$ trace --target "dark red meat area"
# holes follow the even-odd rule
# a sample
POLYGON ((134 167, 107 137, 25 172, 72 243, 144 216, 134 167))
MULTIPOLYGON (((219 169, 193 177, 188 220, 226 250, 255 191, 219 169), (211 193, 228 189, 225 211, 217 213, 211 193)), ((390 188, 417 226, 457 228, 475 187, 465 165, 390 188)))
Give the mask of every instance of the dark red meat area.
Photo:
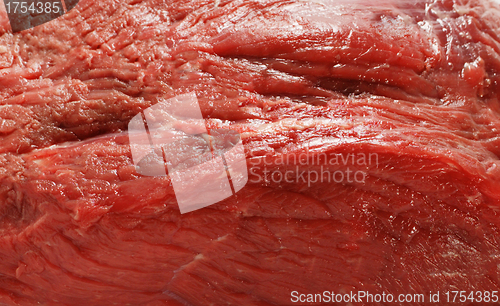
POLYGON ((291 305, 291 292, 316 293, 326 290, 340 292, 363 290, 373 293, 424 293, 450 290, 478 291, 497 290, 500 286, 500 86, 500 7, 487 1, 461 0, 409 1, 237 1, 109 1, 81 0, 75 8, 55 21, 12 35, 5 11, 0 16, 0 305, 291 305), (195 92, 209 128, 233 129, 242 135, 249 171, 249 182, 238 194, 207 208, 181 215, 169 177, 148 177, 138 174, 133 164, 126 129, 130 119, 153 104, 187 92, 195 92), (363 180, 305 181, 302 173, 346 170, 364 172, 363 180), (333 157, 376 156, 376 163, 334 163, 333 157), (283 172, 289 170, 287 180, 275 181, 268 173, 283 172), (310 159, 306 164, 293 159, 302 154, 310 159))

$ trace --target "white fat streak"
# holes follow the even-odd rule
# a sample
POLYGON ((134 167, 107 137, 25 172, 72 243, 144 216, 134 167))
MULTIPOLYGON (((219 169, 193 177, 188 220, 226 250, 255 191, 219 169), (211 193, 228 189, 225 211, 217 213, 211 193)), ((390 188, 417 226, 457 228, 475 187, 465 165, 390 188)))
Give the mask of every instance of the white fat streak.
POLYGON ((305 119, 287 118, 281 120, 270 123, 259 125, 257 128, 258 131, 264 132, 269 131, 292 130, 296 130, 300 131, 317 126, 323 126, 334 125, 341 128, 345 129, 349 129, 353 128, 353 124, 350 122, 348 122, 344 119, 313 118, 305 119))
POLYGON ((223 241, 227 239, 228 235, 227 233, 226 235, 219 237, 215 240, 218 242, 223 241))
POLYGON ((198 261, 203 259, 204 258, 203 254, 199 253, 193 259, 193 260, 183 265, 178 269, 174 271, 174 274, 180 271, 181 271, 190 265, 198 261))

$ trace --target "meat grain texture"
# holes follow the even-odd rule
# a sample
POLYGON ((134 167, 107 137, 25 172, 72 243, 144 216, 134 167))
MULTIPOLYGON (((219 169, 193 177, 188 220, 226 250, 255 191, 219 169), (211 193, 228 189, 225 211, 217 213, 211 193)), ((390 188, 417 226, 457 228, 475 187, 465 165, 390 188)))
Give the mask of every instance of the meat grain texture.
MULTIPOLYGON (((366 291, 373 293, 424 293, 449 290, 488 291, 500 289, 500 7, 492 2, 475 0, 395 1, 199 0, 81 0, 77 7, 55 21, 12 35, 4 11, 0 17, 0 305, 290 305, 292 291, 303 293, 366 291), (209 127, 234 129, 242 135, 250 173, 249 182, 237 195, 201 210, 181 215, 168 177, 139 176, 133 165, 126 129, 130 119, 146 108, 173 96, 195 92, 209 127), (330 158, 352 154, 377 154, 377 164, 350 163, 351 170, 367 173, 364 181, 303 181, 299 173, 321 170, 317 162, 290 164, 290 158, 305 153, 330 158), (280 181, 265 178, 264 170, 281 171, 284 166, 293 169, 292 179, 280 181)), ((346 171, 344 164, 326 162, 320 165, 329 171, 346 171)))

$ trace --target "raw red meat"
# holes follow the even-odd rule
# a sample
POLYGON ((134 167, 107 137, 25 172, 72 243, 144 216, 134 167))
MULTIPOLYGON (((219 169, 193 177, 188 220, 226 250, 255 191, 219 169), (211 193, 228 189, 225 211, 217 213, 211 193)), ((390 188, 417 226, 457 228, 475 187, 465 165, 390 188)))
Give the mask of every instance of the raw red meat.
POLYGON ((426 294, 446 290, 493 291, 500 289, 500 31, 500 7, 486 0, 356 1, 278 1, 138 0, 110 1, 81 0, 75 8, 55 21, 12 35, 4 11, 0 16, 0 285, 0 305, 290 305, 295 291, 306 294, 368 291, 373 294, 426 294), (235 130, 241 134, 246 150, 250 182, 235 196, 201 210, 181 215, 168 177, 139 176, 132 161, 126 128, 130 118, 154 104, 187 92, 195 92, 209 127, 235 130), (356 171, 365 174, 361 179, 305 181, 304 173, 356 171), (334 159, 363 156, 376 156, 373 162, 345 161, 336 163, 334 159), (289 177, 276 180, 286 170, 289 177), (296 157, 308 156, 308 163, 296 157))

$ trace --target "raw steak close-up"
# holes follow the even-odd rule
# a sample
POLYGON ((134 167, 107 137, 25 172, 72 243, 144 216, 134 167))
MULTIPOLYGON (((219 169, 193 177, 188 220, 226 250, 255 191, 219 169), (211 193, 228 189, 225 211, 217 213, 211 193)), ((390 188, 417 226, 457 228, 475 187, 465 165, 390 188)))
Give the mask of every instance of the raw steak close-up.
MULTIPOLYGON (((440 304, 453 303, 452 290, 466 293, 466 303, 494 302, 500 288, 500 5, 490 0, 235 0, 81 0, 75 7, 56 19, 23 31, 13 31, 4 4, 0 10, 0 305, 268 305, 319 304, 335 294, 365 293, 408 297, 407 304, 419 305, 433 302, 432 295, 440 291, 440 304), (235 137, 232 146, 240 139, 249 177, 246 185, 231 189, 234 194, 214 204, 183 213, 173 185, 173 172, 210 159, 203 141, 213 139, 201 133, 165 146, 162 154, 174 160, 163 175, 147 175, 147 166, 136 162, 130 122, 157 106, 168 105, 181 96, 198 102, 205 130, 235 137), (409 298, 424 294, 423 301, 409 298), (195 161, 187 155, 196 152, 195 161)), ((200 121, 184 121, 183 131, 200 129, 200 121)), ((365 299, 348 301, 355 305, 392 304, 365 299)), ((201 183, 219 179, 201 172, 196 175, 201 183)))

